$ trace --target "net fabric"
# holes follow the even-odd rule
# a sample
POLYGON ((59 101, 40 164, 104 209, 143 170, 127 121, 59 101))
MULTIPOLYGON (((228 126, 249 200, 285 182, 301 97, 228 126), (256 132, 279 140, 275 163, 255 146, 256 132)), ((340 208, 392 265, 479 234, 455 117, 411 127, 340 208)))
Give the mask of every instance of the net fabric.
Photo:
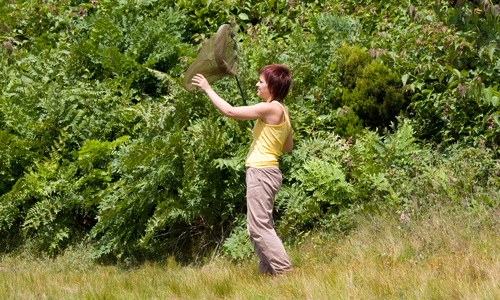
POLYGON ((207 41, 200 51, 197 58, 191 65, 186 72, 182 84, 185 89, 189 91, 194 91, 198 88, 192 84, 192 79, 195 74, 203 74, 209 83, 213 82, 224 77, 231 77, 236 75, 237 67, 237 46, 234 33, 230 25, 226 24, 221 26, 216 34, 207 41))

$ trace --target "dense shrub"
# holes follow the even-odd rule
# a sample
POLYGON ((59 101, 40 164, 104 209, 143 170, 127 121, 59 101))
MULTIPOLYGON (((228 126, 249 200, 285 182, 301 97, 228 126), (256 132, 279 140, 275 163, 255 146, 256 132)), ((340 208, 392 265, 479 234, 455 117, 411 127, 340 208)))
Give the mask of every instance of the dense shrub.
POLYGON ((351 107, 364 123, 372 128, 387 128, 391 122, 395 121, 395 117, 399 114, 406 108, 405 101, 398 74, 393 73, 383 64, 379 61, 372 61, 363 68, 361 74, 357 77, 355 87, 352 91, 345 90, 342 99, 345 105, 351 107))
POLYGON ((338 61, 338 68, 340 72, 340 81, 343 87, 353 90, 356 86, 356 81, 363 73, 364 68, 369 64, 372 60, 369 53, 358 46, 353 46, 343 45, 339 50, 340 58, 338 61))
POLYGON ((349 118, 351 128, 362 124, 373 129, 380 129, 387 128, 391 122, 396 121, 396 116, 406 109, 408 102, 405 98, 401 87, 400 76, 396 73, 391 72, 387 66, 383 64, 380 60, 372 59, 369 53, 357 46, 351 47, 344 44, 340 50, 340 54, 338 66, 340 70, 340 81, 344 87, 339 106, 347 106, 352 110, 352 114, 349 118))
POLYGON ((446 147, 458 141, 467 145, 477 147, 484 142, 491 148, 497 145, 500 127, 498 99, 500 95, 497 90, 500 83, 498 75, 499 64, 497 44, 500 40, 498 24, 500 7, 479 5, 469 1, 464 1, 459 5, 451 6, 447 1, 427 6, 418 6, 410 7, 406 10, 393 10, 387 17, 377 25, 377 33, 367 41, 366 45, 374 50, 381 49, 386 53, 380 57, 396 72, 402 74, 401 80, 406 87, 406 93, 412 96, 410 112, 418 130, 418 136, 446 147))

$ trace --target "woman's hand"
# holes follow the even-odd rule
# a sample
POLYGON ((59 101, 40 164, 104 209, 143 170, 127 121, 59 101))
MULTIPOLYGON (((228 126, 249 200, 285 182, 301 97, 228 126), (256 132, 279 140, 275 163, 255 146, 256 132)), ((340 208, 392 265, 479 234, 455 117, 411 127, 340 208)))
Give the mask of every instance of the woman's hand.
POLYGON ((197 74, 191 79, 193 80, 192 85, 197 86, 203 91, 206 93, 212 89, 206 78, 201 74, 197 74))

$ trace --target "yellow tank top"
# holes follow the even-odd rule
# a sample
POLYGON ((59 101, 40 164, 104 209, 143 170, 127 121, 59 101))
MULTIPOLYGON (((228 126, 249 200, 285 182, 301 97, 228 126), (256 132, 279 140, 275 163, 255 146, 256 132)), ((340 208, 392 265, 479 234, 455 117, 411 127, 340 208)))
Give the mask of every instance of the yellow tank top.
POLYGON ((281 124, 277 125, 272 125, 264 123, 261 119, 258 119, 253 129, 253 140, 246 161, 246 166, 256 168, 278 167, 278 159, 281 153, 283 145, 287 138, 291 128, 291 124, 287 108, 277 101, 271 101, 280 105, 284 112, 284 117, 285 121, 281 124))

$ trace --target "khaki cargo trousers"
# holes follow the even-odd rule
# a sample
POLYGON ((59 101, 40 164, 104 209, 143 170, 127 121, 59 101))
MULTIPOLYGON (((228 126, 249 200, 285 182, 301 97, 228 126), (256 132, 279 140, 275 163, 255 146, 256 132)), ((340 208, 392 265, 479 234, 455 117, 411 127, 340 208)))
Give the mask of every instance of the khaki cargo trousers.
POLYGON ((250 167, 247 167, 246 171, 247 197, 247 230, 255 252, 260 260, 258 268, 263 273, 278 274, 291 270, 291 263, 282 243, 275 231, 273 227, 273 220, 272 215, 275 197, 281 187, 282 181, 282 174, 278 167, 272 167, 259 169, 250 167))

